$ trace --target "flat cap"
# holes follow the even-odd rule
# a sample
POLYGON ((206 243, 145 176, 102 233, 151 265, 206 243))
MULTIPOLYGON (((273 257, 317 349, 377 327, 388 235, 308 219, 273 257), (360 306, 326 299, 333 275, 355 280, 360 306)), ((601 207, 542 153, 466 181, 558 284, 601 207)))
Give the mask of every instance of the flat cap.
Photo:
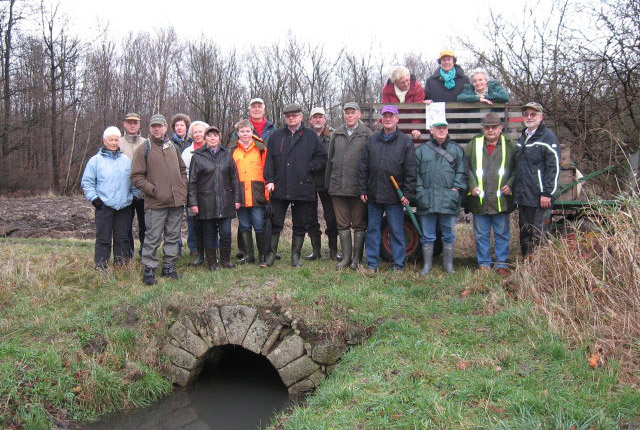
POLYGON ((151 118, 149 124, 150 126, 155 125, 167 125, 167 122, 165 118, 162 114, 154 114, 151 118))
POLYGON ((134 121, 141 121, 141 117, 138 113, 132 112, 130 112, 125 115, 123 120, 125 121, 129 120, 134 121))
POLYGON ((295 104, 290 104, 285 106, 283 110, 283 114, 288 114, 301 113, 302 111, 302 107, 298 104, 293 103, 295 104))
POLYGON ((354 109, 360 111, 360 108, 357 102, 348 102, 344 104, 343 109, 344 110, 350 109, 354 109))
POLYGON ((493 126, 502 125, 502 122, 500 118, 497 114, 493 113, 489 113, 487 114, 486 114, 481 123, 483 127, 486 126, 493 126))
POLYGON ((523 106, 522 105, 522 109, 523 113, 526 109, 530 108, 542 113, 544 113, 544 111, 542 105, 536 102, 530 102, 523 106))

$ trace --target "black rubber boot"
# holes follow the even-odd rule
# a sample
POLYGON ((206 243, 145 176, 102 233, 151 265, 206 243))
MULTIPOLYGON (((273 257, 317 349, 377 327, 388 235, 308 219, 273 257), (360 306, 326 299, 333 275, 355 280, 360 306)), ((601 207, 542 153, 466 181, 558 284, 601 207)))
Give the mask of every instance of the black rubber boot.
POLYGON ((263 251, 264 237, 264 233, 260 232, 261 233, 255 232, 256 238, 256 243, 258 259, 257 260, 258 264, 260 264, 264 263, 264 255, 263 251))
MULTIPOLYGON (((306 256, 304 260, 317 260, 321 258, 321 235, 315 235, 315 234, 310 236, 312 247, 312 253, 306 256)), ((303 238, 304 240, 304 235, 303 238)))
POLYGON ((207 249, 206 251, 206 255, 207 263, 211 272, 217 271, 218 270, 217 263, 216 250, 217 249, 213 248, 211 249, 207 249))
POLYGON ((347 230, 341 231, 339 233, 340 242, 343 256, 341 262, 336 265, 336 269, 339 270, 347 268, 350 264, 352 259, 352 242, 351 229, 347 230))
POLYGON ((226 247, 220 249, 220 255, 221 267, 224 268, 234 268, 235 266, 230 260, 231 252, 231 248, 226 247))
POLYGON ((443 267, 446 273, 454 273, 455 271, 453 265, 453 248, 454 248, 453 244, 449 244, 443 243, 443 267))
POLYGON ((330 260, 335 261, 340 261, 342 260, 342 256, 338 254, 337 247, 337 235, 328 235, 328 240, 329 256, 330 260))
POLYGON ((421 275, 425 276, 429 274, 431 270, 432 266, 433 253, 434 249, 434 243, 430 243, 422 245, 423 263, 423 267, 420 273, 421 275))
POLYGON ((365 242, 366 232, 364 231, 356 231, 354 234, 354 241, 353 258, 351 264, 351 269, 355 270, 359 267, 362 261, 365 242))
POLYGON ((198 254, 196 258, 192 263, 192 265, 196 266, 201 265, 204 263, 205 255, 204 243, 204 239, 201 234, 196 236, 197 246, 197 250, 198 254))
POLYGON ((241 232, 240 239, 244 246, 244 257, 237 260, 237 264, 251 263, 255 263, 255 258, 253 242, 253 235, 251 230, 247 231, 241 232))
POLYGON ((152 285, 156 284, 156 282, 155 269, 150 267, 145 267, 144 270, 143 276, 143 280, 144 284, 148 285, 152 285))
POLYGON ((237 239, 238 251, 236 254, 236 259, 239 260, 244 258, 246 253, 245 249, 245 245, 242 234, 238 226, 237 233, 237 239))
POLYGON ((292 267, 299 267, 303 265, 300 261, 302 246, 304 242, 304 236, 294 235, 292 238, 292 242, 291 263, 292 267))
POLYGON ((276 259, 276 255, 280 236, 280 233, 274 233, 271 237, 271 244, 269 252, 265 257, 265 262, 260 266, 265 267, 271 267, 274 263, 276 259))

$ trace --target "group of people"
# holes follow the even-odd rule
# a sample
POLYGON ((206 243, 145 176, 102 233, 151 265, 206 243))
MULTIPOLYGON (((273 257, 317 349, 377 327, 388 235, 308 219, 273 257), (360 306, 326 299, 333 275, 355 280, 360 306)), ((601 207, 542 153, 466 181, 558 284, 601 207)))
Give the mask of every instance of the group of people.
POLYGON ((103 147, 88 162, 81 182, 85 196, 96 208, 95 268, 107 268, 112 247, 116 266, 126 263, 133 255, 132 220, 137 213, 143 281, 152 286, 161 263, 155 253, 164 240, 161 277, 178 278, 176 263, 182 243, 181 228, 185 207, 188 221, 188 246, 196 265, 206 262, 211 271, 233 267, 231 220, 238 216, 238 263, 256 263, 268 268, 279 258, 278 247, 288 207, 292 217, 291 266, 300 267, 305 234, 311 238, 312 252, 306 259, 321 258, 321 235, 317 211, 321 202, 326 226, 330 258, 338 261, 336 269, 359 268, 366 250, 366 267, 374 273, 378 271, 384 214, 389 231, 394 271, 405 269, 404 210, 414 198, 422 232, 423 276, 431 271, 437 225, 442 233, 444 270, 453 273, 454 228, 461 205, 473 213, 479 268, 493 267, 501 274, 506 273, 506 260, 509 253, 509 215, 517 202, 520 212, 520 241, 523 254, 529 253, 542 237, 558 178, 557 138, 543 123, 543 107, 533 102, 522 107, 526 129, 517 144, 502 129, 501 119, 494 113, 484 116, 481 134, 470 141, 465 150, 449 138, 446 118, 430 126, 431 140, 415 148, 412 138, 418 129, 406 134, 399 129, 399 103, 461 100, 487 103, 507 101, 508 95, 482 71, 474 71, 470 84, 451 51, 443 51, 439 59, 440 67, 427 82, 427 92, 401 67, 394 69, 381 98, 386 105, 380 110, 382 129, 374 133, 360 121, 361 111, 356 101, 343 104, 343 124, 334 130, 329 127, 324 109, 318 106, 309 113, 309 126, 304 125, 302 107, 294 103, 284 107, 284 127, 278 128, 265 118, 265 104, 261 98, 251 99, 248 109, 249 119, 238 121, 230 140, 223 143, 219 128, 177 113, 169 124, 161 113, 150 117, 148 139, 140 137, 140 115, 131 112, 123 118, 124 136, 117 127, 108 127, 103 134, 103 147), (495 261, 490 257, 491 228, 495 239, 495 261))

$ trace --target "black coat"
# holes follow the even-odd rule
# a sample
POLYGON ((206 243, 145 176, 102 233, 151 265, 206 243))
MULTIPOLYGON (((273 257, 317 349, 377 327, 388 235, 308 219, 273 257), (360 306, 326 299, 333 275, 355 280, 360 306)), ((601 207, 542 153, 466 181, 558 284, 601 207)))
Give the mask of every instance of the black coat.
POLYGON ((235 203, 241 201, 240 191, 236 166, 231 156, 231 152, 222 147, 215 155, 210 152, 205 145, 194 152, 190 164, 188 194, 188 206, 199 206, 199 211, 197 218, 201 220, 219 218, 234 218, 236 213, 235 203))
POLYGON ((553 131, 547 128, 542 122, 528 140, 525 129, 518 141, 516 157, 516 173, 514 189, 515 200, 518 205, 534 207, 539 207, 540 196, 550 197, 558 190, 558 180, 560 171, 559 156, 559 140, 553 131))
POLYGON ((359 169, 359 186, 361 195, 367 195, 369 202, 380 204, 400 204, 400 200, 390 180, 390 175, 394 176, 400 188, 408 199, 413 199, 415 195, 417 176, 417 162, 413 142, 408 135, 397 130, 393 139, 387 142, 383 140, 384 129, 370 136, 362 153, 359 169))
POLYGON ((314 201, 316 197, 316 190, 313 176, 314 172, 324 172, 327 156, 326 152, 315 131, 302 125, 293 135, 287 127, 277 129, 271 136, 268 145, 264 176, 266 183, 274 183, 275 187, 271 197, 276 199, 289 200, 314 201))
POLYGON ((427 80, 425 88, 426 95, 426 99, 435 102, 445 102, 449 103, 453 102, 457 102, 457 97, 464 89, 464 84, 471 82, 460 65, 455 64, 456 74, 454 80, 456 85, 451 89, 447 89, 444 85, 444 80, 440 74, 440 67, 438 67, 434 73, 427 80))

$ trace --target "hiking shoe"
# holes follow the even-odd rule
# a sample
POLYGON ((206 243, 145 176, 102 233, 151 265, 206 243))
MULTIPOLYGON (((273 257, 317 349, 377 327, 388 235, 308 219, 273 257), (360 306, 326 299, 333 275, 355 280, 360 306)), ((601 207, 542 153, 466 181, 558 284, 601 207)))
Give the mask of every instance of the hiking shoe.
POLYGON ((179 273, 176 271, 175 266, 166 266, 162 268, 162 271, 161 276, 173 279, 179 279, 180 277, 179 273))
POLYGON ((496 269, 496 270, 499 275, 503 277, 509 276, 509 271, 508 269, 503 267, 500 267, 496 269))
POLYGON ((144 270, 143 276, 143 280, 144 284, 148 285, 152 285, 156 284, 156 282, 155 269, 150 267, 145 267, 144 270))

